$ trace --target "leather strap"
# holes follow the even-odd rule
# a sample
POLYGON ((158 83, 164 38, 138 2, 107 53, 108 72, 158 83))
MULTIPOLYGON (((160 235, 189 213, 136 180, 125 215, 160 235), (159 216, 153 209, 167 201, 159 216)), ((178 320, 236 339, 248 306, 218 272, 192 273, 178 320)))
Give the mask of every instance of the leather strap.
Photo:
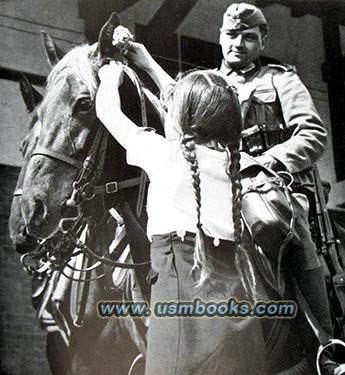
POLYGON ((75 237, 74 239, 76 246, 82 250, 85 253, 91 257, 104 264, 105 264, 109 265, 113 267, 117 267, 129 269, 133 269, 137 267, 144 266, 146 266, 152 262, 148 261, 136 263, 123 263, 115 261, 111 259, 105 258, 97 254, 83 242, 78 239, 80 238, 75 237))
POLYGON ((282 124, 277 125, 273 124, 258 124, 260 125, 255 125, 242 131, 241 134, 242 138, 246 138, 251 136, 260 132, 267 133, 267 132, 282 131, 284 128, 282 124))
POLYGON ((67 156, 62 154, 62 153, 47 149, 48 148, 41 147, 37 147, 39 148, 35 149, 31 156, 32 157, 36 155, 41 155, 51 157, 51 158, 59 160, 77 169, 81 169, 83 165, 82 161, 78 161, 67 156))
MULTIPOLYGON (((139 95, 141 108, 142 124, 143 128, 148 126, 147 111, 146 107, 145 96, 142 85, 141 86, 140 80, 136 73, 131 69, 125 66, 124 65, 124 70, 135 86, 137 90, 139 95)), ((144 203, 145 196, 148 179, 145 172, 142 170, 138 193, 136 209, 136 213, 137 217, 141 216, 144 203)))
POLYGON ((102 138, 98 152, 98 162, 96 166, 95 180, 96 180, 100 179, 103 173, 104 166, 109 136, 109 132, 107 131, 102 127, 103 131, 101 132, 102 134, 102 138))
POLYGON ((96 186, 94 188, 94 193, 95 195, 108 194, 113 194, 121 190, 139 185, 141 180, 141 177, 138 177, 118 182, 116 181, 109 182, 104 185, 96 186))

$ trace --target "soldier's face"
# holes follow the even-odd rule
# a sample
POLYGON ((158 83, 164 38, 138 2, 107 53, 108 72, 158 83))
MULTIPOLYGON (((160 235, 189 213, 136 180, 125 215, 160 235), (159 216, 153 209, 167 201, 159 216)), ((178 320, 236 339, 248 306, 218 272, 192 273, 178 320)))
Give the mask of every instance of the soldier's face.
POLYGON ((223 57, 232 68, 239 69, 244 68, 256 60, 260 53, 264 48, 266 41, 266 36, 263 37, 259 26, 258 26, 244 30, 237 31, 233 30, 222 30, 220 34, 220 44, 222 48, 223 57))

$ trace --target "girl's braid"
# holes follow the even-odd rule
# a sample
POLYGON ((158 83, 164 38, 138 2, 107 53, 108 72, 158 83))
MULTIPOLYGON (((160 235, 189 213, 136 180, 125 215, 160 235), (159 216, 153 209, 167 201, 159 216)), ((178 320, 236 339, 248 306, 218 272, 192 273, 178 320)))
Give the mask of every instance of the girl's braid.
POLYGON ((194 263, 192 271, 200 270, 200 276, 198 282, 198 286, 202 284, 209 276, 211 272, 211 267, 207 259, 207 255, 205 249, 205 234, 202 227, 201 218, 201 197, 200 172, 198 162, 195 150, 195 136, 190 134, 183 134, 181 138, 180 143, 183 155, 188 164, 191 171, 192 183, 196 202, 197 216, 197 232, 195 240, 194 263))
POLYGON ((234 226, 234 237, 236 249, 236 267, 239 272, 248 297, 252 297, 254 300, 258 300, 257 291, 257 286, 254 268, 247 252, 242 245, 243 226, 241 217, 242 201, 242 190, 240 168, 240 154, 238 145, 233 145, 229 147, 231 156, 230 157, 230 165, 229 172, 232 185, 232 214, 234 226))
POLYGON ((235 245, 238 246, 242 243, 242 222, 241 218, 242 198, 242 189, 240 171, 240 155, 239 148, 236 146, 231 147, 230 166, 229 173, 230 171, 230 178, 232 185, 232 215, 234 226, 234 233, 235 245))
POLYGON ((201 218, 201 200, 200 177, 200 172, 196 155, 195 150, 195 145, 194 136, 184 134, 181 139, 181 146, 184 157, 188 163, 190 168, 193 182, 192 181, 197 207, 197 227, 201 226, 200 218, 201 218))

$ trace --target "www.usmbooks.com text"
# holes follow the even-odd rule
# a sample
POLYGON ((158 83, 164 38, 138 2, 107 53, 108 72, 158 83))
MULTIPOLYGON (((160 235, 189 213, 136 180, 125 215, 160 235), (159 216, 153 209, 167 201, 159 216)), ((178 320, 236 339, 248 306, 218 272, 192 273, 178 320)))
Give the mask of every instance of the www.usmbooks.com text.
POLYGON ((205 302, 200 299, 195 299, 194 301, 182 302, 156 302, 152 311, 147 302, 102 301, 97 304, 99 316, 104 318, 119 317, 148 317, 153 314, 157 317, 223 317, 242 318, 246 317, 271 318, 294 318, 297 312, 297 306, 295 302, 291 301, 263 301, 252 304, 247 301, 238 301, 234 298, 230 298, 228 301, 220 302, 205 302))

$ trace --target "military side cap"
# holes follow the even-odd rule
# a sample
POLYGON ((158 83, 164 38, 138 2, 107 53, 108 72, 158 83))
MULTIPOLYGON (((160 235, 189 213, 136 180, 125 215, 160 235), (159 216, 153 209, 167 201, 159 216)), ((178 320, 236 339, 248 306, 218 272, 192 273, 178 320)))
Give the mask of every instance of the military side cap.
POLYGON ((234 3, 229 6, 224 14, 223 18, 223 22, 221 30, 243 30, 254 27, 262 25, 267 25, 266 19, 261 10, 255 6, 245 3, 234 3))

